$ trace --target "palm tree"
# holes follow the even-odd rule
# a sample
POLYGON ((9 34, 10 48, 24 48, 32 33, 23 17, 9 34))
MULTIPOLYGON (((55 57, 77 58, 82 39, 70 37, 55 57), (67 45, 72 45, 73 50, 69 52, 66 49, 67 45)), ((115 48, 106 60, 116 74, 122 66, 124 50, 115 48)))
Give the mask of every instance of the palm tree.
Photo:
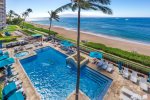
POLYGON ((29 8, 24 12, 23 11, 22 16, 24 20, 23 19, 23 23, 22 28, 24 28, 24 23, 27 17, 29 17, 29 15, 32 11, 33 12, 31 8, 29 8))
POLYGON ((11 22, 12 20, 12 19, 14 16, 15 12, 12 10, 10 10, 7 15, 7 17, 8 17, 11 22))
POLYGON ((53 11, 50 12, 48 11, 50 17, 49 18, 50 23, 49 30, 49 35, 50 33, 52 23, 52 19, 53 20, 59 21, 59 15, 57 15, 57 12, 53 11))
POLYGON ((62 6, 55 10, 57 12, 61 12, 65 10, 71 9, 73 11, 78 10, 78 23, 77 38, 77 69, 78 67, 77 71, 77 75, 76 88, 76 98, 74 99, 78 100, 79 89, 80 81, 80 45, 79 47, 80 43, 80 17, 81 9, 84 10, 98 10, 106 14, 112 14, 112 13, 111 9, 106 6, 109 5, 110 5, 110 0, 71 0, 71 2, 67 4, 62 6))

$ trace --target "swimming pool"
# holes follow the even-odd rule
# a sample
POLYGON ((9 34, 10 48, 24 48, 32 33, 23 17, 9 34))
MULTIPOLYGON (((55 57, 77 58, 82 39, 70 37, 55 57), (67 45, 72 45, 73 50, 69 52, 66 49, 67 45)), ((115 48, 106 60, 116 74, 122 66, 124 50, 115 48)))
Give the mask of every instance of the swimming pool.
MULTIPOLYGON (((47 47, 40 49, 36 50, 37 55, 32 57, 21 60, 20 61, 29 77, 32 82, 37 90, 41 95, 43 100, 65 100, 67 96, 75 90, 76 78, 76 69, 66 66, 66 58, 67 56, 49 47, 47 47)), ((82 67, 81 74, 80 87, 81 91, 82 91, 93 100, 101 100, 104 96, 108 89, 112 81, 111 79, 101 74, 100 74, 86 66, 83 69, 82 67)))
POLYGON ((14 56, 18 58, 23 57, 29 54, 29 52, 28 51, 24 51, 22 52, 16 53, 14 56))

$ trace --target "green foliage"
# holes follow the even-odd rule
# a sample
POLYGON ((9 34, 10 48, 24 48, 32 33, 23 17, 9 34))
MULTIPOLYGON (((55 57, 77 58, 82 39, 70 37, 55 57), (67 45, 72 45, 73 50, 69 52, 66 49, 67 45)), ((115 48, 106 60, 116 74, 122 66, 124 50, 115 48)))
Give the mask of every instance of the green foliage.
POLYGON ((89 42, 84 45, 91 47, 95 49, 101 50, 107 53, 109 53, 123 58, 134 61, 147 66, 150 66, 150 56, 147 56, 132 52, 125 51, 120 49, 108 47, 102 44, 98 43, 89 42))
POLYGON ((23 19, 21 18, 15 18, 11 19, 7 18, 6 23, 10 25, 20 25, 22 23, 23 19))
POLYGON ((36 30, 46 33, 50 35, 55 35, 59 33, 52 31, 51 30, 49 34, 49 30, 42 28, 35 27, 34 25, 28 23, 24 23, 24 28, 31 29, 32 30, 36 30))

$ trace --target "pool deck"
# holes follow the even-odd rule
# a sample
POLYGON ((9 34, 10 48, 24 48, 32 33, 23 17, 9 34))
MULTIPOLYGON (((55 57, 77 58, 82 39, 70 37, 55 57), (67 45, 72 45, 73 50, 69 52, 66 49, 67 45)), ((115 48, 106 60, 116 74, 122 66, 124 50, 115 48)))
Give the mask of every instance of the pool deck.
MULTIPOLYGON (((89 100, 91 99, 87 96, 80 90, 79 93, 79 100, 89 100)), ((66 100, 75 100, 75 95, 76 97, 75 93, 76 94, 74 90, 67 98, 66 100)))
MULTIPOLYGON (((91 64, 93 63, 88 63, 88 66, 93 69, 103 74, 112 79, 113 79, 113 81, 109 89, 104 98, 104 100, 121 100, 119 99, 120 95, 120 91, 123 86, 135 92, 136 93, 140 94, 141 96, 145 94, 147 94, 148 98, 150 98, 150 94, 145 92, 144 91, 140 89, 139 85, 133 83, 129 80, 122 77, 123 76, 119 74, 119 71, 117 67, 115 67, 115 69, 113 73, 109 73, 103 70, 98 69, 96 66, 97 65, 91 64)), ((27 96, 27 100, 40 100, 40 96, 37 92, 27 75, 20 63, 18 59, 16 59, 16 63, 14 65, 15 69, 19 74, 19 79, 23 81, 23 87, 27 96)), ((44 41, 43 46, 37 48, 33 47, 34 48, 27 50, 32 53, 31 54, 27 57, 32 56, 34 55, 34 50, 44 47, 49 46, 65 54, 66 54, 66 52, 62 50, 58 47, 52 46, 54 45, 49 42, 45 42, 44 41)), ((11 57, 14 57, 13 48, 7 50, 10 52, 11 57)), ((68 99, 71 100, 75 100, 73 99, 68 99)), ((73 97, 70 98, 74 98, 74 94, 73 97)))

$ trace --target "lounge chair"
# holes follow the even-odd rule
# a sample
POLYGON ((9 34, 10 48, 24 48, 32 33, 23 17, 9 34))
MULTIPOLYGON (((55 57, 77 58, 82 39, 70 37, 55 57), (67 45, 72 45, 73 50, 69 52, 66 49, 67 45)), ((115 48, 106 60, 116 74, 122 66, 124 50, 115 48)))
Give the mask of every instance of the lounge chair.
POLYGON ((137 72, 133 71, 132 71, 130 79, 132 82, 137 83, 137 79, 138 75, 137 77, 137 72))
POLYGON ((130 90, 124 87, 121 89, 120 99, 123 100, 144 100, 142 99, 143 97, 138 94, 137 94, 130 90))
POLYGON ((144 90, 144 91, 148 91, 148 87, 147 80, 146 78, 141 77, 139 82, 140 88, 144 90))
POLYGON ((108 66, 106 70, 106 71, 111 72, 114 70, 114 65, 112 64, 108 64, 108 66))
POLYGON ((105 70, 108 68, 108 62, 104 62, 101 68, 105 70))
POLYGON ((102 58, 97 64, 98 68, 99 67, 103 66, 104 62, 104 60, 102 58))
POLYGON ((123 73, 123 77, 127 78, 128 80, 129 76, 128 68, 124 68, 123 73))

